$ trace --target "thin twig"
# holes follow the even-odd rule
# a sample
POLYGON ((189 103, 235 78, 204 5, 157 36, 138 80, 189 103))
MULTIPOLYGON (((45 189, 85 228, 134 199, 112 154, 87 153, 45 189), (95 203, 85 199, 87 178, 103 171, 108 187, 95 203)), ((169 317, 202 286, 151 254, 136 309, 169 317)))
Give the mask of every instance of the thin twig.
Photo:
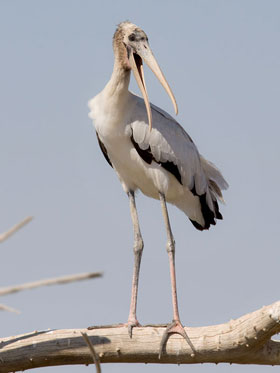
POLYGON ((102 276, 102 272, 97 272, 93 273, 87 273, 72 275, 70 275, 48 279, 36 281, 12 286, 0 288, 0 296, 1 296, 13 293, 20 291, 39 287, 44 286, 60 284, 64 284, 77 281, 85 280, 102 276))
POLYGON ((90 340, 87 334, 83 332, 81 332, 82 335, 90 350, 93 360, 94 363, 96 368, 96 373, 101 373, 101 369, 100 362, 99 358, 95 350, 93 345, 90 340))
POLYGON ((21 312, 18 310, 3 304, 0 304, 0 310, 5 311, 13 312, 18 314, 21 312))
POLYGON ((34 217, 29 216, 27 217, 19 223, 14 226, 7 231, 1 234, 0 235, 0 243, 1 243, 17 231, 24 226, 30 222, 33 218, 34 217))

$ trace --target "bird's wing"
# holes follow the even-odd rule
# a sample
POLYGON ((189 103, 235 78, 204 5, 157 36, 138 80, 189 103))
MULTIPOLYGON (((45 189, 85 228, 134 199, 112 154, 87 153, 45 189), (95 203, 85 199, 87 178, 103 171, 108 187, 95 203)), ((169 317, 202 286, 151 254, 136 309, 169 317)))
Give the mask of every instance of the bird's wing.
POLYGON ((190 137, 177 121, 164 111, 151 104, 153 127, 151 131, 149 129, 146 112, 143 101, 139 98, 137 102, 137 110, 133 111, 137 113, 137 120, 131 120, 132 136, 132 140, 140 150, 150 155, 155 162, 160 163, 163 168, 168 169, 182 184, 199 195, 205 194, 208 186, 207 177, 204 171, 197 148, 190 137))
POLYGON ((109 157, 108 154, 107 150, 105 146, 100 139, 99 135, 98 134, 96 130, 96 134, 98 142, 98 143, 103 154, 105 158, 111 167, 113 167, 113 166, 109 157))

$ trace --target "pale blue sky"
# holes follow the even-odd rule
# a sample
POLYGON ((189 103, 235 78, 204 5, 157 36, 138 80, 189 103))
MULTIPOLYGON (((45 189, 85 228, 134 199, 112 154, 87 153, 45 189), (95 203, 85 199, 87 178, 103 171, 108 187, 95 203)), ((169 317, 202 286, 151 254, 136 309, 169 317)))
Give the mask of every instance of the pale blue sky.
MULTIPOLYGON (((239 0, 152 1, 131 2, 127 1, 0 0, 0 44, 1 48, 0 89, 0 166, 1 172, 0 195, 0 233, 28 215, 35 215, 35 221, 1 245, 1 286, 9 285, 60 275, 103 270, 105 278, 71 285, 40 289, 5 297, 0 301, 23 311, 18 315, 1 312, 1 336, 7 336, 48 328, 77 328, 95 324, 125 322, 128 315, 133 258, 132 249, 133 238, 127 198, 116 176, 100 152, 88 114, 87 101, 102 89, 110 77, 113 65, 112 36, 118 23, 128 19, 144 29, 148 35, 151 47, 175 94, 179 108, 179 121, 195 141, 201 153, 220 168, 231 187, 225 194, 226 206, 221 207, 225 219, 208 232, 197 232, 183 213, 173 207, 169 208, 177 249, 176 253, 179 303, 182 321, 185 325, 194 326, 225 322, 279 299, 279 224, 280 218, 279 167, 280 21, 280 1, 239 0)), ((168 261, 165 249, 165 232, 159 203, 139 194, 137 202, 145 245, 140 276, 138 318, 143 324, 169 322, 172 317, 168 261)), ((124 365, 104 365, 103 372, 180 372, 271 372, 271 367, 215 365, 180 366, 124 365)), ((173 114, 173 109, 165 92, 150 72, 146 69, 146 80, 151 101, 173 114)), ((93 369, 82 366, 48 368, 55 372, 81 373, 93 369)), ((138 93, 133 77, 130 86, 138 93)))

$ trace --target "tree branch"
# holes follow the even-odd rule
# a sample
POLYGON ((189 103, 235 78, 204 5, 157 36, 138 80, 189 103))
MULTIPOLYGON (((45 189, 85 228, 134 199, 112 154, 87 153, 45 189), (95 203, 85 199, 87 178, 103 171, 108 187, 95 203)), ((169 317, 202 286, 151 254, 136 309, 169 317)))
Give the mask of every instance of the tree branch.
POLYGON ((83 337, 88 346, 92 356, 92 358, 96 368, 96 373, 101 373, 101 369, 99 357, 95 351, 94 347, 87 334, 88 333, 81 332, 81 334, 83 337))
POLYGON ((92 273, 87 273, 71 275, 41 280, 12 286, 1 288, 0 289, 0 296, 1 296, 21 291, 38 287, 45 286, 60 284, 64 284, 77 281, 85 280, 102 276, 102 272, 93 272, 95 273, 90 272, 92 273))
POLYGON ((196 352, 195 354, 180 335, 172 335, 167 342, 166 348, 160 360, 158 356, 160 343, 164 330, 163 326, 151 326, 133 328, 133 336, 130 340, 126 327, 121 325, 94 327, 88 329, 58 330, 40 331, 14 337, 0 339, 0 372, 3 373, 40 367, 73 364, 92 364, 92 356, 80 333, 86 332, 92 343, 101 363, 123 362, 136 363, 166 363, 173 364, 216 363, 223 362, 245 364, 280 365, 280 342, 273 341, 270 337, 280 331, 280 301, 273 304, 224 324, 202 327, 191 328, 187 327, 185 329, 194 346, 196 352))
POLYGON ((6 311, 13 312, 19 314, 20 312, 20 311, 6 305, 2 304, 0 304, 0 310, 2 311, 6 311))
POLYGON ((1 243, 9 237, 16 232, 21 228, 30 222, 30 221, 34 218, 30 216, 28 217, 27 217, 19 223, 17 224, 7 231, 1 234, 0 235, 0 243, 1 243))

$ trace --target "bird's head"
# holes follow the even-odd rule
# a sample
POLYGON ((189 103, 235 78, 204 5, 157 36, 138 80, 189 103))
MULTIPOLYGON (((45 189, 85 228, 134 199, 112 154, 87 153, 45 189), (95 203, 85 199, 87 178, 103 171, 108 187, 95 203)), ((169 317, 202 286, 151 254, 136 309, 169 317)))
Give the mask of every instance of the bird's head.
POLYGON ((127 21, 120 23, 114 35, 113 42, 115 55, 119 57, 119 62, 124 70, 132 70, 138 85, 143 96, 147 111, 150 129, 152 128, 152 119, 151 110, 144 78, 143 65, 143 61, 146 63, 156 76, 170 97, 177 115, 178 111, 177 104, 174 96, 157 62, 148 43, 148 38, 145 32, 135 25, 127 21))

